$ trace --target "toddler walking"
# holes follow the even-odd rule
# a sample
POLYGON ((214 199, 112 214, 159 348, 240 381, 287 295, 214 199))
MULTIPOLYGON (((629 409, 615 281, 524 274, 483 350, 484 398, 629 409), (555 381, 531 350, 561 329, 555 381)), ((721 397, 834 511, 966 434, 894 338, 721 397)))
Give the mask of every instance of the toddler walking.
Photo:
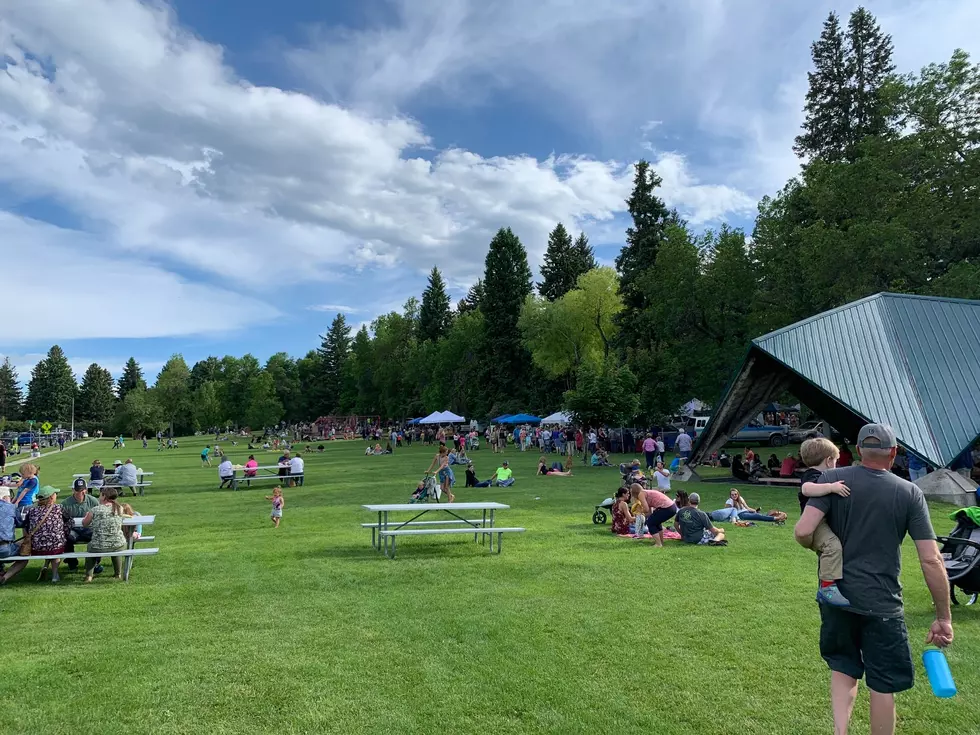
MULTIPOLYGON (((850 603, 840 590, 837 583, 843 576, 843 556, 841 542, 824 519, 820 521, 813 535, 810 548, 817 553, 819 585, 816 601, 836 607, 849 607, 850 603)), ((802 478, 802 486, 798 497, 802 511, 811 497, 819 497, 834 493, 846 498, 851 492, 842 482, 818 484, 819 477, 824 471, 836 468, 839 450, 828 438, 807 439, 801 446, 800 455, 803 462, 808 468, 802 478)))
POLYGON ((272 504, 271 519, 275 527, 278 528, 282 517, 284 505, 284 499, 281 487, 278 486, 274 488, 272 496, 266 496, 265 500, 270 500, 272 504))

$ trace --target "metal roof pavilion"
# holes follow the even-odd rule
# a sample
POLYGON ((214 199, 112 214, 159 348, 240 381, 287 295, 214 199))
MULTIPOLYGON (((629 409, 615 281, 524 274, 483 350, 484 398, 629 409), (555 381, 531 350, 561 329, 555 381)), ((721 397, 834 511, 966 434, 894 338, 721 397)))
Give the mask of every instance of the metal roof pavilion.
POLYGON ((902 445, 936 467, 948 466, 980 436, 980 301, 880 293, 815 316, 753 340, 743 364, 698 442, 691 459, 693 465, 724 444, 728 437, 787 390, 853 440, 862 424, 873 422, 890 424, 902 445))

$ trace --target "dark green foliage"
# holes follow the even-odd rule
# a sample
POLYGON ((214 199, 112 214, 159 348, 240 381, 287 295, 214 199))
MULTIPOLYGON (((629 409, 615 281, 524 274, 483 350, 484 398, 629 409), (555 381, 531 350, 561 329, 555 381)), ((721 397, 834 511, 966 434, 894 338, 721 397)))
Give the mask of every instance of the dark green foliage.
POLYGON ((54 424, 67 424, 71 418, 72 403, 76 396, 78 387, 74 375, 63 351, 58 345, 53 345, 43 359, 33 369, 24 408, 25 418, 41 422, 48 421, 54 424))
POLYGON ((573 416, 577 424, 587 427, 615 426, 631 423, 636 416, 638 405, 636 392, 637 378, 628 367, 616 365, 613 360, 598 366, 583 364, 579 369, 576 381, 576 388, 565 394, 565 407, 573 416))
POLYGON ((484 290, 482 278, 470 288, 466 296, 458 302, 457 308, 458 314, 463 314, 479 308, 484 290))
POLYGON ((182 355, 176 353, 166 363, 159 374, 152 390, 154 401, 159 408, 163 417, 173 431, 179 433, 185 433, 193 429, 192 406, 190 388, 190 372, 182 355))
POLYGON ((450 300, 443 279, 438 269, 434 266, 428 278, 428 284, 423 292, 419 316, 418 333, 421 340, 437 341, 445 335, 449 328, 451 322, 450 307, 450 300))
POLYGON ((538 292, 544 298, 550 301, 556 300, 574 288, 580 275, 596 267, 594 254, 583 232, 574 242, 562 223, 558 223, 549 236, 548 245, 541 268, 542 281, 538 286, 538 292))
POLYGON ((320 412, 325 415, 339 410, 341 396, 343 391, 344 367, 349 357, 351 346, 350 330, 344 314, 337 314, 328 331, 322 338, 321 345, 318 351, 320 358, 320 367, 319 384, 316 391, 320 412))
POLYGON ((19 377, 9 358, 5 358, 0 368, 0 420, 11 421, 19 421, 22 415, 23 393, 19 383, 19 377))
POLYGON ((144 377, 141 367, 134 357, 130 357, 127 362, 118 383, 117 390, 117 397, 121 402, 129 392, 136 389, 145 390, 147 386, 144 377))
POLYGON ((108 431, 116 409, 117 400, 113 390, 115 386, 111 373, 93 362, 86 370, 78 394, 75 410, 76 420, 92 427, 101 428, 108 431))

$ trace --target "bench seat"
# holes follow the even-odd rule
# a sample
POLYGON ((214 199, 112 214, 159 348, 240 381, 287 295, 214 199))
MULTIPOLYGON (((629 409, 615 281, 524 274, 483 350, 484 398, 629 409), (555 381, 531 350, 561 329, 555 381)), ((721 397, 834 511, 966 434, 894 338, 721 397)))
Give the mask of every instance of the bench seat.
POLYGON ((0 562, 5 564, 16 561, 48 560, 78 558, 78 559, 93 558, 125 557, 132 556, 154 555, 159 552, 159 548, 142 548, 140 549, 126 549, 110 552, 78 552, 47 555, 13 556, 0 558, 0 562))
POLYGON ((525 528, 513 527, 488 527, 486 528, 454 528, 432 529, 410 529, 380 530, 381 536, 413 536, 443 534, 486 534, 520 532, 524 532, 525 528))
MULTIPOLYGON (((409 525, 413 527, 418 526, 465 524, 483 524, 485 520, 481 519, 463 520, 445 520, 423 521, 412 521, 409 525)), ((362 523, 360 527, 367 528, 379 528, 377 521, 372 523, 362 523)), ((388 527, 396 527, 401 525, 397 522, 389 520, 388 527)))

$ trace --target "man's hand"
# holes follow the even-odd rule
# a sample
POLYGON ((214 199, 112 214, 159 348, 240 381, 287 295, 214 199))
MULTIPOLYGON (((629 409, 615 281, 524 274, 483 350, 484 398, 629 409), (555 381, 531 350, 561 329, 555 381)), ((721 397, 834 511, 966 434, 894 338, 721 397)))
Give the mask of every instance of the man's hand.
POLYGON ((942 648, 950 645, 954 637, 952 625, 950 620, 941 620, 937 618, 933 623, 926 638, 926 644, 932 644, 942 648))
POLYGON ((842 497, 848 497, 850 494, 850 490, 843 482, 839 481, 838 482, 832 483, 828 485, 828 489, 833 493, 837 494, 842 497))

